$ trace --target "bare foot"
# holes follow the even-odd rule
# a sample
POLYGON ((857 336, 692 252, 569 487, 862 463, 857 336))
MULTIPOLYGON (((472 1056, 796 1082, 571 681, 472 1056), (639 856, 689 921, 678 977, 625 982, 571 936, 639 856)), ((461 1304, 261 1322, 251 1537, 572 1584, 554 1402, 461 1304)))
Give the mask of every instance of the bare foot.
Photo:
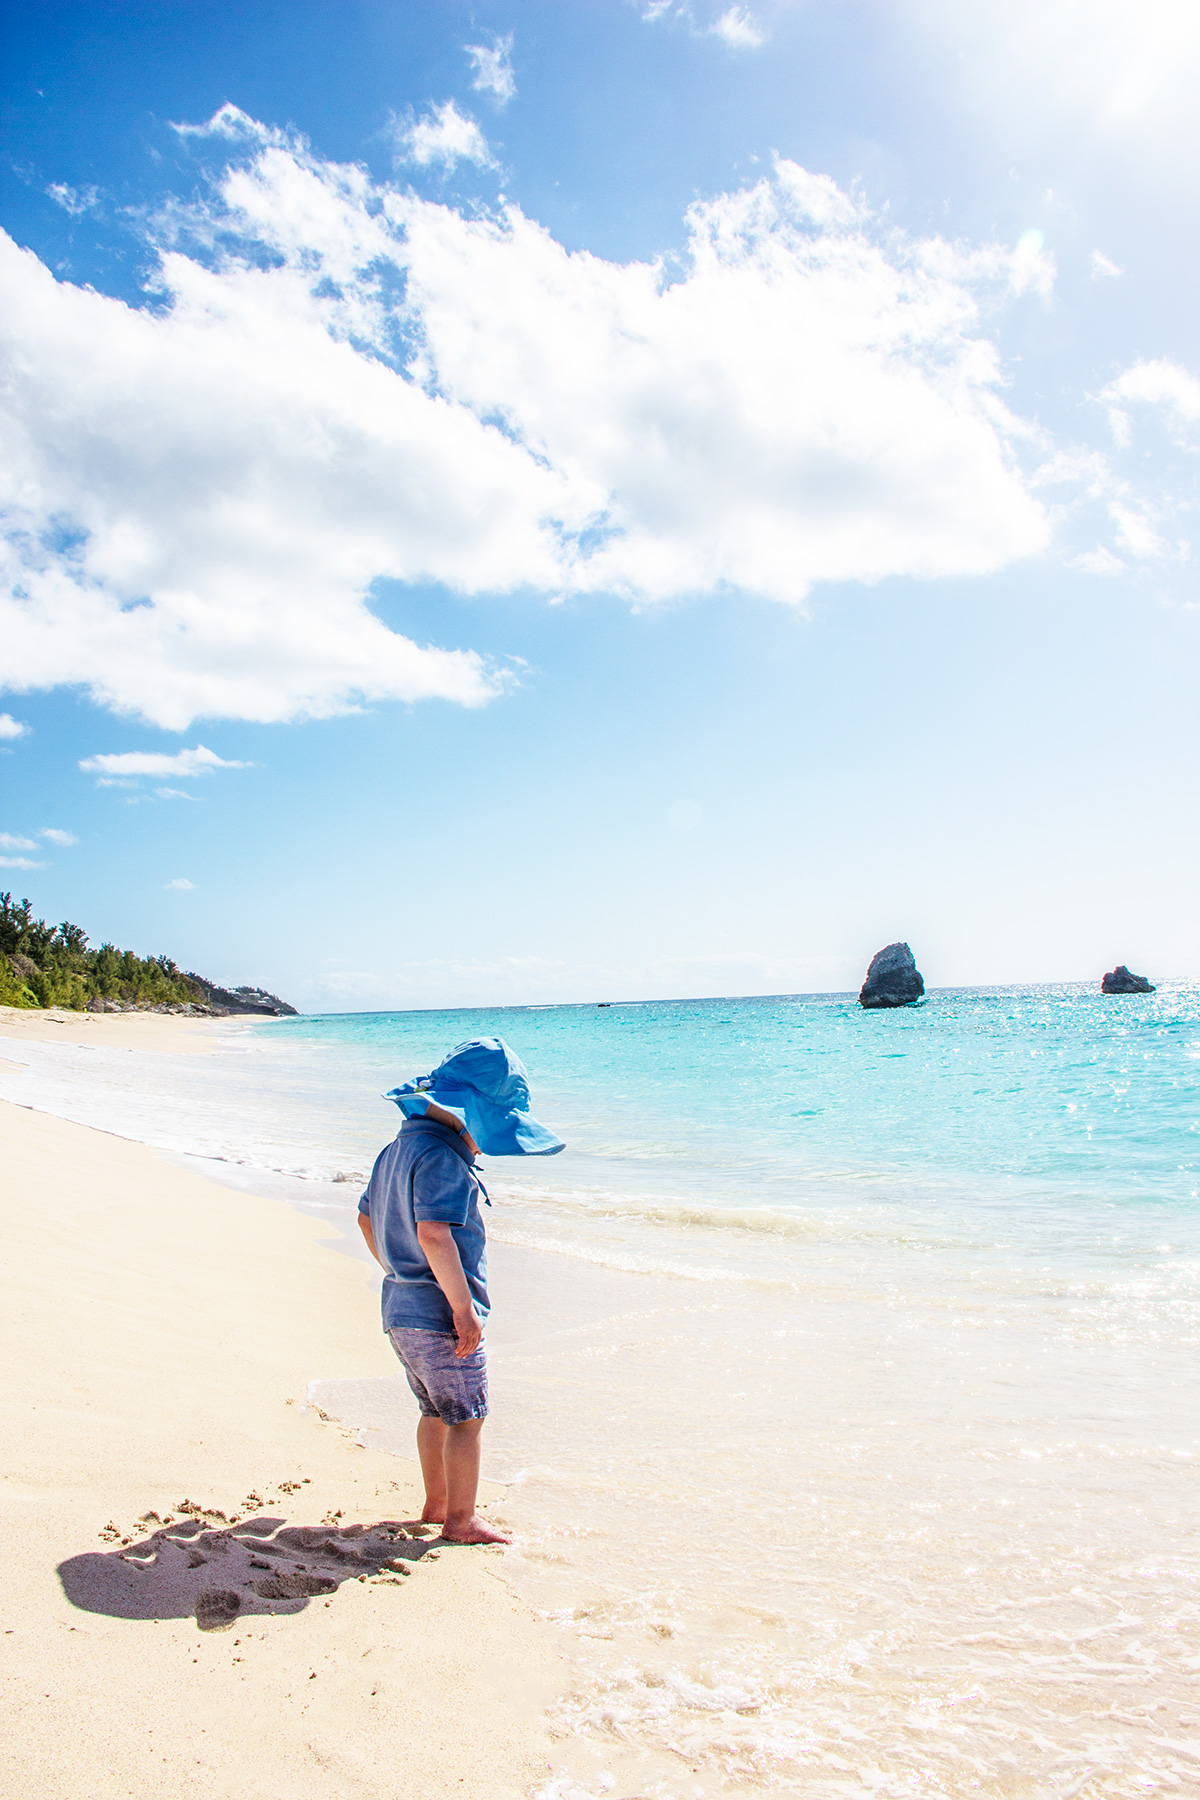
POLYGON ((422 1512, 420 1523, 444 1524, 445 1520, 445 1505, 435 1506, 427 1503, 422 1512))
POLYGON ((477 1513, 464 1522, 446 1520, 442 1533, 443 1539, 448 1542, 464 1544, 509 1544, 511 1539, 498 1531, 477 1513))

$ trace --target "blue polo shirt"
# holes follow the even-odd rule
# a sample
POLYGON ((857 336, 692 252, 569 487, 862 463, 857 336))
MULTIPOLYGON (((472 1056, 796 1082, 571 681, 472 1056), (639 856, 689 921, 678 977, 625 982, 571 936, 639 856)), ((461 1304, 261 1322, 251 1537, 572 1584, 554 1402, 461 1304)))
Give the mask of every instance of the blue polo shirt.
POLYGON ((441 1222, 450 1225, 477 1315, 486 1321, 490 1308, 487 1290, 486 1238, 478 1200, 487 1196, 475 1171, 473 1156, 454 1130, 423 1116, 407 1118, 395 1140, 378 1156, 358 1210, 370 1218, 375 1244, 386 1270, 382 1293, 383 1330, 401 1327, 453 1332, 453 1313, 419 1245, 417 1221, 441 1222))

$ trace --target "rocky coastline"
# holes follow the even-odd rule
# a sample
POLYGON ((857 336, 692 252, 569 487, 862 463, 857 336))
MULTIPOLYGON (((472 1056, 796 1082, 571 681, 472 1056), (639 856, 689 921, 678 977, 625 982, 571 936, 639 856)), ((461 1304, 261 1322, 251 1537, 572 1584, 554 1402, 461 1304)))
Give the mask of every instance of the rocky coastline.
POLYGON ((94 995, 83 1009, 93 1013, 145 1012, 185 1017, 279 1016, 298 1016, 297 1009, 262 988, 243 986, 228 991, 190 972, 184 978, 204 995, 203 999, 185 1002, 139 1002, 94 995))

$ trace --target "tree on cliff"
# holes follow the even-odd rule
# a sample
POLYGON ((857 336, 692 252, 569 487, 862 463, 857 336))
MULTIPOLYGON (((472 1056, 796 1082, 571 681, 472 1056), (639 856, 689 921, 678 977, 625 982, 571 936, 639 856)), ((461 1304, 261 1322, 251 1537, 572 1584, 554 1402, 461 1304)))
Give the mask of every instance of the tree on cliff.
POLYGON ((56 927, 34 918, 28 898, 16 904, 8 892, 0 893, 0 1004, 25 1008, 60 1007, 82 1011, 93 997, 143 1005, 201 1003, 203 998, 197 986, 166 956, 140 958, 107 943, 91 950, 84 930, 66 920, 56 927))

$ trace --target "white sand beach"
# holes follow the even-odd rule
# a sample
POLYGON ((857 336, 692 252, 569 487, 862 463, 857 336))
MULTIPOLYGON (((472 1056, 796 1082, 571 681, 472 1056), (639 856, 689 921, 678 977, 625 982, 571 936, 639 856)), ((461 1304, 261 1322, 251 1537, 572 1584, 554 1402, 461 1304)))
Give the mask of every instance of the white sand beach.
POLYGON ((225 1021, 149 1012, 134 1012, 110 1014, 81 1012, 57 1008, 35 1010, 0 1006, 0 1037, 39 1043, 64 1043, 127 1050, 163 1051, 177 1054, 211 1051, 213 1034, 225 1021))
MULTIPOLYGON (((0 1107, 3 1301, 3 1685, 7 1718, 0 1791, 27 1800, 93 1799, 347 1800, 353 1796, 525 1796, 548 1777, 551 1750, 539 1716, 557 1681, 553 1640, 500 1578, 498 1552, 429 1546, 436 1534, 380 1536, 352 1529, 411 1519, 419 1507, 412 1465, 358 1446, 354 1434, 304 1408, 306 1383, 316 1375, 389 1375, 395 1368, 378 1326, 369 1270, 316 1246, 325 1228, 272 1200, 229 1192, 169 1166, 139 1145, 6 1103, 0 1107), (240 1615, 228 1629, 199 1630, 196 1602, 220 1592, 236 1594, 240 1615), (285 1530, 262 1555, 247 1531, 285 1530), (288 1528, 330 1526, 328 1531, 289 1539, 288 1528), (151 1551, 128 1559, 158 1529, 151 1551)), ((3 1036, 78 1032, 80 1040, 201 1049, 208 1023, 151 1016, 55 1018, 5 1015, 3 1036)))

